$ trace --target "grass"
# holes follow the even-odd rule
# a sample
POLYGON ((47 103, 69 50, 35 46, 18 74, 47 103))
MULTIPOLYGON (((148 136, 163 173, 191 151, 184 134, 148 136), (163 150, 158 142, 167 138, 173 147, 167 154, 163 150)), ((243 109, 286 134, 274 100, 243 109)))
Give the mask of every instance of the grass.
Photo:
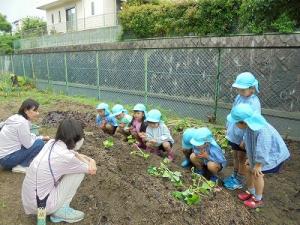
MULTIPOLYGON (((83 96, 68 96, 62 93, 56 93, 49 89, 45 90, 40 90, 36 89, 33 83, 29 80, 22 77, 18 78, 20 82, 20 87, 12 87, 10 77, 12 75, 4 74, 0 74, 0 99, 2 104, 9 104, 12 102, 20 104, 24 100, 28 98, 32 98, 39 102, 43 108, 50 108, 58 102, 62 101, 77 104, 75 103, 91 106, 94 108, 102 101, 97 99, 83 96)), ((160 110, 163 116, 163 120, 166 124, 171 129, 174 134, 179 133, 189 127, 200 127, 207 126, 214 133, 217 140, 225 150, 227 147, 227 142, 225 139, 225 131, 223 126, 213 124, 202 121, 197 119, 191 118, 181 118, 172 111, 163 109, 163 108, 152 105, 152 108, 156 108, 160 110)), ((124 104, 124 107, 130 112, 133 107, 133 105, 124 104)), ((116 102, 104 101, 112 107, 116 102)))

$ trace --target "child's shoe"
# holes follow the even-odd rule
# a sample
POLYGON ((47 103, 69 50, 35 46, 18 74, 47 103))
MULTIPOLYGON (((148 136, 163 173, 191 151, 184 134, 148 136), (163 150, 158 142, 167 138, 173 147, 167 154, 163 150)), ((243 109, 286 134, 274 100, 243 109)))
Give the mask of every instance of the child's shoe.
POLYGON ((210 178, 210 182, 211 181, 215 183, 219 182, 218 181, 218 177, 214 175, 213 174, 210 178))
POLYGON ((227 180, 227 182, 224 182, 224 186, 226 189, 233 190, 239 189, 243 188, 243 184, 237 179, 235 178, 230 179, 232 180, 227 180))
POLYGON ((198 174, 199 175, 204 175, 205 173, 205 171, 201 169, 194 169, 194 173, 198 174))
POLYGON ((264 204, 262 200, 255 200, 257 199, 253 196, 248 199, 249 200, 244 201, 244 205, 251 208, 255 209, 256 208, 262 207, 264 204))
POLYGON ((84 218, 84 213, 78 210, 76 210, 68 206, 64 205, 64 206, 53 213, 50 217, 51 222, 56 223, 62 222, 73 223, 80 221, 84 218))
POLYGON ((242 201, 245 201, 253 197, 253 195, 246 191, 247 192, 245 192, 238 194, 238 198, 242 201))
POLYGON ((189 167, 191 163, 189 159, 185 157, 181 164, 182 167, 184 168, 188 168, 189 167))

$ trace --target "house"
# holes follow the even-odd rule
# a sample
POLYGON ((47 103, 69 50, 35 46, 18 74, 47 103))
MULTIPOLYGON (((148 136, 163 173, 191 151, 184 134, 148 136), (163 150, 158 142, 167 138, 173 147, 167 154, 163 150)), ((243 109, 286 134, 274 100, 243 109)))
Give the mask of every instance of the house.
POLYGON ((49 33, 63 33, 73 31, 78 31, 103 27, 114 26, 118 24, 117 18, 117 14, 121 7, 121 2, 125 0, 41 0, 37 8, 46 11, 47 25, 47 29, 49 33))
POLYGON ((22 24, 23 21, 20 19, 18 20, 16 20, 12 22, 12 33, 15 33, 21 30, 22 24))

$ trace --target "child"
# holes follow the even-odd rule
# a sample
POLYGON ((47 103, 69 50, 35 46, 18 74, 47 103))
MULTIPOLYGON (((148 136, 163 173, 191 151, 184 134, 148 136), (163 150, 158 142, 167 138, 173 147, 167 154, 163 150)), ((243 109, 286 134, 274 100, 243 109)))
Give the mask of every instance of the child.
POLYGON ((84 218, 84 213, 70 207, 70 203, 75 195, 79 186, 84 178, 84 174, 95 175, 97 170, 96 162, 92 159, 75 151, 80 149, 84 140, 83 138, 84 134, 81 124, 77 121, 73 119, 65 119, 60 124, 57 131, 55 139, 50 140, 32 162, 26 173, 26 174, 22 187, 22 200, 24 209, 26 214, 37 214, 37 208, 43 206, 46 210, 46 214, 50 216, 50 220, 55 223, 64 221, 70 223, 78 222, 84 218))
POLYGON ((156 154, 161 155, 161 151, 163 151, 167 152, 168 158, 171 161, 175 160, 174 159, 174 152, 172 149, 174 142, 169 130, 165 124, 161 120, 161 114, 159 110, 156 109, 150 110, 147 116, 147 121, 148 125, 146 131, 146 142, 147 150, 156 154))
POLYGON ((142 104, 136 104, 133 109, 134 113, 133 118, 129 125, 129 129, 132 136, 136 139, 138 143, 138 147, 145 149, 146 147, 144 138, 146 137, 146 133, 147 124, 145 120, 146 120, 146 113, 147 115, 146 107, 142 104))
POLYGON ((100 103, 96 108, 96 109, 98 113, 96 117, 96 123, 99 128, 105 132, 110 134, 114 134, 117 127, 117 122, 116 120, 110 113, 108 104, 104 103, 100 103))
POLYGON ((118 125, 116 132, 121 134, 127 137, 130 133, 129 128, 129 123, 131 122, 132 118, 131 116, 127 114, 127 110, 121 105, 119 104, 117 104, 113 106, 112 111, 113 114, 112 115, 116 118, 117 122, 117 127, 118 125))
POLYGON ((25 173, 27 169, 31 162, 41 150, 44 145, 44 141, 48 141, 50 138, 47 136, 37 136, 30 132, 31 122, 37 119, 39 115, 38 109, 39 107, 39 103, 32 99, 26 99, 22 104, 19 109, 18 113, 9 117, 3 124, 3 126, 0 132, 0 166, 8 170, 12 169, 13 172, 25 173))
POLYGON ((193 137, 190 142, 193 146, 193 152, 190 157, 192 163, 196 168, 195 172, 202 175, 208 171, 213 175, 210 177, 210 181, 217 182, 217 173, 221 171, 226 165, 226 160, 223 152, 220 146, 216 142, 213 137, 212 132, 208 128, 204 127, 195 130, 193 137))
POLYGON ((190 156, 192 152, 193 146, 190 142, 193 137, 194 134, 196 129, 194 128, 188 128, 183 132, 182 143, 182 151, 185 157, 184 158, 181 164, 181 165, 183 168, 187 168, 189 167, 191 163, 190 160, 190 156))
MULTIPOLYGON (((233 151, 233 158, 234 170, 232 175, 224 179, 224 185, 227 189, 234 190, 242 187, 245 182, 246 168, 245 164, 246 160, 246 151, 244 148, 242 140, 244 131, 240 129, 233 123, 227 122, 227 131, 226 138, 233 151)), ((258 82, 252 74, 248 72, 245 72, 238 75, 233 85, 232 86, 237 89, 238 93, 239 93, 235 99, 234 104, 233 102, 233 107, 240 103, 246 103, 250 105, 254 111, 261 113, 261 107, 260 102, 258 98, 255 94, 255 92, 259 92, 258 89, 258 82)))
POLYGON ((190 157, 192 163, 196 168, 195 172, 202 175, 207 171, 211 173, 210 180, 216 183, 218 179, 217 174, 219 172, 226 166, 226 160, 223 152, 221 148, 214 139, 212 133, 207 127, 203 127, 196 130, 190 142, 193 146, 193 152, 190 157))
POLYGON ((290 154, 285 143, 280 135, 259 113, 255 112, 251 106, 247 104, 239 104, 232 109, 231 113, 227 116, 227 120, 232 123, 234 123, 241 129, 245 130, 244 140, 249 163, 247 174, 247 180, 248 192, 242 193, 238 195, 240 200, 244 201, 245 206, 252 208, 261 207, 263 204, 262 197, 264 186, 264 174, 278 173, 283 164, 290 156, 290 154))

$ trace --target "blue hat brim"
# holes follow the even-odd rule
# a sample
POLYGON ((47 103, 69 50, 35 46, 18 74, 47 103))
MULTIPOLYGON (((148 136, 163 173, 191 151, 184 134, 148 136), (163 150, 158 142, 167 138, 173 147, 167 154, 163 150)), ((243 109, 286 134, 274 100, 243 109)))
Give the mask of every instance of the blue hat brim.
POLYGON ((122 113, 124 111, 120 111, 116 113, 111 114, 114 116, 114 117, 122 113))
POLYGON ((205 144, 205 141, 196 141, 195 139, 191 139, 190 143, 194 146, 201 146, 205 144))
POLYGON ((246 89, 251 88, 249 86, 237 84, 238 83, 234 83, 233 85, 232 83, 232 87, 242 89, 246 89))
POLYGON ((151 118, 147 118, 146 121, 148 122, 150 122, 157 123, 162 121, 155 119, 151 118))
POLYGON ((251 130, 256 131, 261 129, 266 126, 267 122, 264 118, 264 117, 258 114, 255 114, 255 115, 249 118, 245 119, 244 123, 245 122, 248 125, 251 130))
POLYGON ((193 147, 193 145, 191 144, 187 144, 183 142, 185 141, 182 141, 182 148, 188 150, 188 149, 192 149, 193 147))

